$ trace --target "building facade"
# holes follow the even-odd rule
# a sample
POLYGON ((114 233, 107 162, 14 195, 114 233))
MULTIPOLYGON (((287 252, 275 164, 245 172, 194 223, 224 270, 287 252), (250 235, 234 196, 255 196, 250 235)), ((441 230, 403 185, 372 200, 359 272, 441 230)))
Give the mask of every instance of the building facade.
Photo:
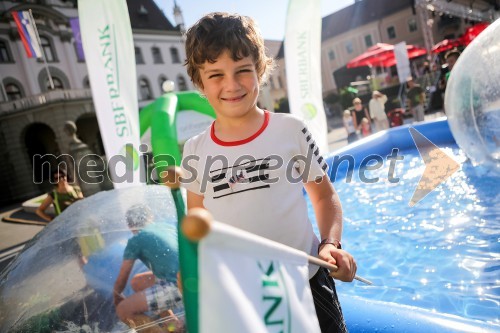
MULTIPOLYGON (((363 53, 370 47, 378 43, 396 44, 403 41, 409 44, 425 47, 430 51, 431 45, 445 39, 459 37, 469 25, 482 20, 491 21, 499 17, 499 4, 494 0, 479 0, 475 1, 457 0, 452 1, 446 0, 404 0, 399 1, 387 0, 358 0, 353 4, 327 16, 322 19, 322 74, 323 95, 338 91, 339 87, 335 79, 335 72, 340 71, 345 72, 345 66, 350 60, 363 53), (485 14, 484 16, 476 15, 476 12, 485 14)), ((351 76, 353 82, 359 75, 355 71, 351 76)))
MULTIPOLYGON (((69 154, 70 137, 64 132, 64 124, 68 121, 76 122, 78 136, 94 154, 103 156, 104 152, 98 126, 85 62, 78 60, 70 19, 78 16, 76 1, 51 0, 33 1, 0 1, 0 79, 3 84, 0 99, 0 205, 32 197, 50 189, 48 166, 42 167, 43 162, 51 162, 50 157, 42 158, 38 156, 69 154), (47 63, 27 56, 11 12, 32 9, 47 63), (50 89, 48 71, 53 81, 55 89, 50 89)), ((128 0, 128 6, 135 47, 139 108, 147 105, 162 94, 161 84, 166 80, 175 81, 175 90, 190 90, 194 88, 183 65, 185 57, 184 47, 180 29, 172 25, 152 0, 128 0)))

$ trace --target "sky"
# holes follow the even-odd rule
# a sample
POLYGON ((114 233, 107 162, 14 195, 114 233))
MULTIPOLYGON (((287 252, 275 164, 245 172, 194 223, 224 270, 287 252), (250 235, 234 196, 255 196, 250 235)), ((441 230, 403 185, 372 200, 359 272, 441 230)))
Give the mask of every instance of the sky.
MULTIPOLYGON (((288 0, 176 0, 182 12, 187 29, 205 14, 210 12, 221 11, 236 13, 252 17, 258 24, 264 38, 270 40, 283 40, 285 31, 286 17, 288 4, 288 0)), ((321 7, 322 17, 326 16, 354 3, 354 0, 321 0, 321 7)), ((174 0, 154 0, 174 26, 175 22, 173 14, 174 0)), ((314 0, 305 0, 309 2, 314 0)))

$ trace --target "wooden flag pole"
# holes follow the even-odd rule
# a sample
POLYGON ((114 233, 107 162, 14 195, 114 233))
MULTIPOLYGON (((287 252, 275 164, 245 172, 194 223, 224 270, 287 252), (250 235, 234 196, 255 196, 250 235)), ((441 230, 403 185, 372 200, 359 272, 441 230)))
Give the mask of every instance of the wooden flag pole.
MULTIPOLYGON (((197 242, 204 238, 210 231, 213 218, 211 214, 206 210, 202 208, 193 208, 188 211, 181 225, 181 230, 188 239, 194 242, 197 242)), ((338 267, 314 256, 308 255, 307 257, 309 263, 328 269, 333 272, 337 272, 338 267)), ((372 285, 372 282, 357 275, 353 278, 368 285, 372 285)))

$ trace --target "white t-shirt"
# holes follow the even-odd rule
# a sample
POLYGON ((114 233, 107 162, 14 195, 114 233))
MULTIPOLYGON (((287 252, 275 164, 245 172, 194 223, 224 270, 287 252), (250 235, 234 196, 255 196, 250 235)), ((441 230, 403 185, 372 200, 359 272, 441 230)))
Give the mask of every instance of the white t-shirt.
MULTIPOLYGON (((303 181, 312 181, 325 175, 328 167, 310 134, 303 122, 291 115, 270 113, 266 111, 264 124, 257 133, 248 139, 235 142, 222 142, 213 134, 213 125, 204 132, 188 140, 184 146, 183 163, 184 179, 187 183, 182 185, 189 191, 204 196, 203 206, 209 210, 216 220, 287 245, 316 256, 318 241, 308 217, 307 205, 303 193, 303 181)), ((313 265, 310 270, 310 277, 318 270, 313 265)))

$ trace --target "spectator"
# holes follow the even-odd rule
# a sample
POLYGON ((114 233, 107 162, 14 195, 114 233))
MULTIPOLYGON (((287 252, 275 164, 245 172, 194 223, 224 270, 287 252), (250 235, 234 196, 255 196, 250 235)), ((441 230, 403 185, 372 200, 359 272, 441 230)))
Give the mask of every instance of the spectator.
POLYGON ((63 169, 58 168, 52 175, 52 179, 51 181, 56 183, 54 190, 48 193, 47 196, 37 209, 36 214, 48 222, 52 221, 53 217, 45 213, 46 209, 53 203, 55 211, 56 216, 60 215, 64 210, 74 202, 83 198, 80 188, 77 186, 73 186, 68 183, 68 179, 66 171, 63 169))
POLYGON ((445 59, 448 66, 448 71, 446 74, 446 81, 448 81, 449 77, 454 66, 460 55, 460 52, 456 48, 449 51, 445 54, 445 59))
POLYGON ((363 118, 361 122, 361 133, 362 137, 366 137, 372 134, 371 125, 370 127, 370 122, 367 118, 363 118))
POLYGON ((350 111, 345 109, 344 113, 343 120, 344 129, 345 128, 347 132, 347 139, 348 143, 352 143, 358 139, 358 135, 357 134, 356 129, 354 126, 353 118, 350 111))
POLYGON ((363 118, 367 118, 370 122, 372 120, 371 119, 369 115, 368 110, 363 106, 360 98, 357 98, 353 99, 353 111, 351 112, 355 128, 358 132, 361 128, 361 121, 363 118))
POLYGON ((370 115, 374 122, 375 132, 385 130, 389 128, 389 123, 387 115, 385 111, 385 104, 387 101, 387 96, 375 90, 372 94, 372 97, 369 103, 369 107, 370 115))
POLYGON ((423 89, 418 84, 414 83, 413 79, 410 77, 407 82, 408 88, 407 95, 407 99, 409 107, 413 115, 414 120, 419 122, 424 120, 424 109, 425 93, 423 89))

